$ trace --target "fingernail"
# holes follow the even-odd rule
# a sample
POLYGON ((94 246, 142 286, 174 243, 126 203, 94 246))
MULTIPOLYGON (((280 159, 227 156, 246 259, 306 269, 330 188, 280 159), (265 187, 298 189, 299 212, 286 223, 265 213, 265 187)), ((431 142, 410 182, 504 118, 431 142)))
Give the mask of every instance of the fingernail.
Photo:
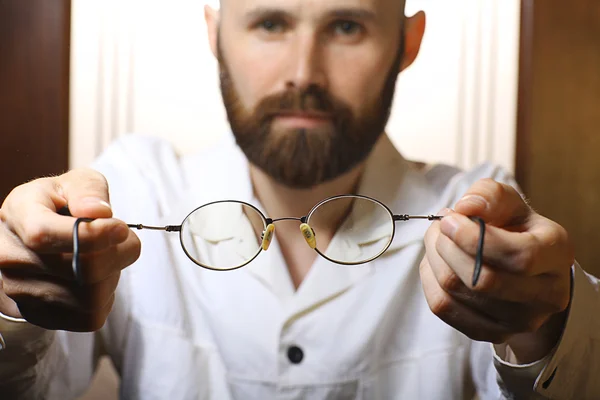
POLYGON ((452 210, 448 208, 443 208, 443 209, 439 211, 437 215, 441 216, 445 216, 449 214, 449 213, 453 211, 454 210, 452 210))
POLYGON ((477 208, 480 209, 484 210, 488 208, 488 202, 482 197, 478 195, 466 195, 458 202, 463 203, 465 203, 477 208))
POLYGON ((85 205, 92 206, 96 206, 98 205, 111 209, 111 208, 110 204, 103 200, 99 198, 93 197, 86 197, 88 198, 83 198, 80 203, 85 205))
POLYGON ((447 216, 442 219, 440 228, 442 233, 452 239, 454 239, 455 234, 459 227, 459 222, 455 217, 451 216, 447 216))

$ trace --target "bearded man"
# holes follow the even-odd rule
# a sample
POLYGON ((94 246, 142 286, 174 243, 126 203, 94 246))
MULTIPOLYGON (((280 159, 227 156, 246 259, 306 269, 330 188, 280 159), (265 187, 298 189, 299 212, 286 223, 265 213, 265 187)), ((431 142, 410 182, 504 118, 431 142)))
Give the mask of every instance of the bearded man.
POLYGON ((565 229, 532 210, 517 191, 515 181, 502 169, 486 163, 469 171, 408 161, 396 150, 385 133, 397 77, 416 60, 425 28, 424 13, 405 18, 402 0, 226 0, 219 10, 205 9, 211 49, 218 60, 222 95, 232 131, 231 139, 192 156, 178 157, 167 142, 142 135, 127 135, 110 146, 92 167, 26 183, 12 190, 0 210, 1 319, 0 392, 2 398, 73 399, 87 390, 99 355, 109 355, 121 377, 121 396, 128 399, 403 399, 538 398, 600 398, 600 384, 595 377, 600 346, 595 346, 599 323, 588 314, 600 305, 598 280, 584 272, 576 262, 565 229))

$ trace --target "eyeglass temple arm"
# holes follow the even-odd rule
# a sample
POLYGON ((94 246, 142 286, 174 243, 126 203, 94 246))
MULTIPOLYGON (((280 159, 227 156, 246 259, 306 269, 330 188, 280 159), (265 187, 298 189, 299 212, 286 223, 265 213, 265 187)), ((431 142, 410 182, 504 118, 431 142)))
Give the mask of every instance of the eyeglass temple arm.
POLYGON ((127 224, 128 227, 133 228, 140 230, 144 229, 149 230, 154 230, 170 232, 180 232, 183 226, 179 225, 169 225, 161 227, 143 225, 141 224, 127 224))
MULTIPOLYGON (((479 238, 477 247, 474 271, 472 279, 472 286, 475 287, 479 279, 481 273, 483 258, 483 250, 485 231, 485 221, 479 217, 471 216, 470 219, 478 223, 480 228, 479 238)), ((430 215, 426 216, 412 215, 405 214, 403 215, 393 215, 393 221, 408 221, 414 219, 425 219, 430 221, 434 221, 441 220, 444 216, 430 215)))
MULTIPOLYGON (((74 275, 78 283, 82 284, 83 282, 80 271, 79 254, 79 227, 80 223, 93 221, 95 219, 89 218, 77 218, 73 228, 73 254, 72 267, 74 275)), ((180 232, 182 227, 181 225, 168 225, 163 227, 149 226, 141 224, 127 224, 128 227, 140 230, 144 229, 151 230, 156 230, 170 232, 180 232)), ((72 216, 68 207, 69 206, 65 206, 58 211, 58 214, 66 216, 72 216)))
POLYGON ((436 220, 440 220, 444 217, 442 216, 430 215, 427 216, 413 215, 403 214, 405 215, 393 215, 393 220, 396 221, 406 221, 414 219, 426 219, 432 221, 436 220))

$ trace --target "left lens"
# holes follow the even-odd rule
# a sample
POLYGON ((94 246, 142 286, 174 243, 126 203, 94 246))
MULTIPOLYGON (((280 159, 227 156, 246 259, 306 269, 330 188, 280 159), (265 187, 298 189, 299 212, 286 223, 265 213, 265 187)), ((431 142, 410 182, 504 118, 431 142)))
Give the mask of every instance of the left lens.
POLYGON ((261 250, 260 245, 260 238, 266 227, 266 221, 261 213, 253 207, 245 203, 233 201, 224 201, 208 204, 197 209, 190 214, 182 224, 181 241, 185 252, 194 262, 203 267, 215 270, 229 270, 238 268, 246 264, 256 257, 261 250))
POLYGON ((315 231, 316 248, 322 255, 334 262, 351 265, 367 262, 379 256, 389 247, 394 233, 394 224, 393 217, 387 208, 380 203, 365 197, 353 196, 341 196, 324 201, 315 208, 308 217, 307 223, 315 231), (336 233, 328 244, 325 240, 320 241, 319 230, 336 233))

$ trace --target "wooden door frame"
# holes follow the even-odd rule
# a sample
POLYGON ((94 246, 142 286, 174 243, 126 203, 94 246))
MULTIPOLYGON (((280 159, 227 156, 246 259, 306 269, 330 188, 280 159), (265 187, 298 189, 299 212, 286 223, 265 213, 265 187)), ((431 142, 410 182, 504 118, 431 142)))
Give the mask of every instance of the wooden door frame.
POLYGON ((517 121, 515 158, 515 177, 522 189, 526 194, 528 187, 527 174, 531 136, 532 97, 533 65, 534 15, 534 6, 535 0, 521 0, 521 4, 519 64, 518 96, 517 107, 517 121))
POLYGON ((71 0, 31 0, 26 2, 13 0, 0 1, 0 70, 0 137, 0 150, 2 154, 0 161, 0 205, 11 189, 25 182, 38 177, 61 173, 68 170, 69 145, 70 58, 71 26, 71 0))

